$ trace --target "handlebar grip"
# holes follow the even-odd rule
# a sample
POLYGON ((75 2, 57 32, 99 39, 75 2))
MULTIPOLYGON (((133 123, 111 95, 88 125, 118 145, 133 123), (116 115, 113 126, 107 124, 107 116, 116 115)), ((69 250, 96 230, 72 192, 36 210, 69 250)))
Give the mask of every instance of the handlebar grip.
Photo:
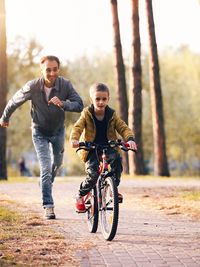
POLYGON ((84 142, 79 142, 79 147, 84 146, 86 146, 86 143, 84 142))
POLYGON ((124 143, 123 146, 124 144, 124 150, 126 151, 130 150, 134 152, 137 152, 137 150, 133 149, 131 149, 128 143, 124 143))

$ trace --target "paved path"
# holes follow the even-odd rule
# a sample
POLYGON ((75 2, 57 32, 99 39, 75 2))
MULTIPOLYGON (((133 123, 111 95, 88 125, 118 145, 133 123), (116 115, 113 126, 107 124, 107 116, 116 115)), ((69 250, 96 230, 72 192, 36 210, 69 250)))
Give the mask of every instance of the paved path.
MULTIPOLYGON (((176 267, 180 266, 193 267, 200 267, 200 221, 195 221, 181 215, 176 214, 172 216, 167 215, 161 210, 147 207, 130 195, 130 188, 150 188, 167 187, 173 186, 174 188, 180 186, 191 187, 195 186, 200 188, 200 181, 195 180, 193 181, 166 179, 158 180, 131 180, 122 181, 120 189, 124 196, 124 203, 120 205, 120 216, 118 230, 115 239, 111 242, 106 242, 99 231, 95 234, 88 233, 87 226, 84 214, 77 215, 73 209, 73 196, 76 192, 80 181, 78 178, 70 178, 68 182, 57 182, 54 186, 54 191, 58 230, 71 239, 83 245, 83 248, 75 252, 75 257, 80 267, 146 267, 162 267, 176 267)), ((5 193, 12 198, 40 211, 40 193, 37 181, 32 183, 16 184, 0 184, 0 194, 5 193)))

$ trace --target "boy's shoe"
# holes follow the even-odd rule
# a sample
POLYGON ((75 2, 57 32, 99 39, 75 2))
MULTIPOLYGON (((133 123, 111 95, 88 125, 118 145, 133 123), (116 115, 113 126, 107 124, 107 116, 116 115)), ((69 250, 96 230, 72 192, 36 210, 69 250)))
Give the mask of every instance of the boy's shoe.
POLYGON ((81 213, 87 212, 86 211, 86 209, 83 197, 79 195, 76 195, 75 198, 75 202, 76 200, 75 204, 75 208, 76 212, 81 213))
POLYGON ((44 217, 47 219, 55 219, 56 217, 54 212, 54 208, 52 207, 47 207, 46 206, 45 211, 44 217))
POLYGON ((123 195, 122 194, 118 192, 118 201, 119 203, 123 203, 123 195))

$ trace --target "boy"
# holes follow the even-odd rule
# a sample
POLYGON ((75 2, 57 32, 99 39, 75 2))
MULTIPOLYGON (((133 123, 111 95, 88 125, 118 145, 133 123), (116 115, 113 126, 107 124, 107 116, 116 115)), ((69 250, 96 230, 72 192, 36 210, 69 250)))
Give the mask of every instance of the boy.
MULTIPOLYGON (((91 86, 89 91, 92 104, 91 106, 85 108, 82 112, 80 117, 73 127, 70 138, 72 147, 75 148, 79 148, 79 140, 81 136, 81 141, 87 141, 94 142, 98 144, 102 144, 107 142, 109 140, 117 140, 117 133, 122 136, 123 139, 129 143, 130 148, 137 149, 133 134, 124 121, 119 118, 115 111, 108 106, 109 98, 109 91, 108 87, 104 84, 100 83, 96 83, 91 86)), ((88 152, 84 150, 80 150, 79 153, 80 158, 85 162, 86 171, 87 175, 86 179, 81 183, 78 195, 76 197, 76 203, 75 208, 77 212, 85 212, 85 206, 83 198, 95 185, 97 181, 98 175, 98 169, 99 163, 95 151, 88 152)), ((114 149, 109 149, 108 156, 110 165, 113 172, 115 176, 115 180, 117 187, 120 182, 120 178, 122 170, 122 163, 120 155, 118 151, 114 149)), ((119 194, 120 201, 122 202, 123 196, 119 194)))

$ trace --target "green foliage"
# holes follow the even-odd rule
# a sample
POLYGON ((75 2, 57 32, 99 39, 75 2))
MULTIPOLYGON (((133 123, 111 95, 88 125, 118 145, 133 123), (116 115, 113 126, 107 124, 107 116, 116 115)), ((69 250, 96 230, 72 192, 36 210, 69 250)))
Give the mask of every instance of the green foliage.
MULTIPOLYGON (((200 103, 198 95, 198 91, 200 80, 200 60, 199 55, 191 52, 188 48, 183 46, 176 50, 167 50, 160 55, 159 56, 162 93, 163 97, 164 111, 165 126, 167 146, 167 152, 170 165, 176 169, 171 174, 188 175, 200 175, 200 149, 200 137, 199 133, 200 127, 200 120, 199 116, 200 112, 200 103)), ((145 155, 145 159, 148 161, 153 161, 153 147, 152 124, 149 85, 148 55, 144 54, 142 63, 143 75, 143 139, 145 155)))
MULTIPOLYGON (((200 110, 199 90, 200 78, 200 56, 192 52, 186 47, 182 47, 177 50, 168 50, 159 55, 160 65, 161 83, 163 98, 168 159, 170 163, 176 165, 173 173, 181 175, 186 174, 190 175, 193 174, 200 175, 200 116, 199 118, 200 110)), ((113 108, 117 108, 115 95, 115 77, 112 54, 97 54, 90 57, 83 56, 73 61, 64 62, 61 67, 61 75, 71 80, 75 88, 83 99, 85 105, 90 104, 89 93, 89 88, 93 82, 101 82, 105 83, 109 86, 111 93, 111 97, 110 104, 113 108)), ((23 86, 27 80, 33 79, 40 75, 38 61, 42 48, 35 40, 31 40, 27 43, 22 38, 18 38, 15 42, 9 46, 8 69, 9 99, 15 91, 23 86)), ((24 103, 12 116, 8 130, 8 156, 9 162, 16 160, 25 152, 33 149, 31 137, 31 132, 30 103, 24 103)), ((145 160, 149 162, 153 162, 153 147, 152 124, 149 85, 149 76, 148 55, 143 52, 142 59, 142 68, 143 88, 142 92, 143 102, 143 139, 145 160)), ((66 151, 67 157, 66 163, 66 168, 70 167, 69 173, 76 172, 83 173, 84 169, 80 162, 75 156, 75 151, 68 147, 66 151)), ((73 124, 81 114, 67 112, 66 117, 67 141, 73 124)), ((128 61, 126 61, 127 85, 129 82, 129 68, 128 61)))
POLYGON ((96 82, 101 82, 107 84, 110 89, 111 95, 111 105, 115 107, 115 97, 114 99, 115 91, 114 69, 113 65, 112 54, 99 54, 95 55, 91 58, 84 56, 81 57, 72 62, 67 62, 68 70, 69 75, 70 79, 81 96, 83 100, 85 105, 87 105, 90 103, 89 96, 89 89, 92 84, 96 82))
POLYGON ((199 136, 200 128, 200 120, 199 116, 200 112, 200 103, 198 95, 198 91, 200 80, 200 59, 198 55, 194 54, 186 47, 182 47, 177 51, 169 51, 162 55, 161 60, 161 71, 163 95, 165 111, 166 132, 167 138, 167 143, 169 158, 173 159, 180 163, 188 163, 188 170, 192 169, 192 164, 196 158, 200 159, 200 134, 199 136))
MULTIPOLYGON (((28 43, 21 37, 17 37, 14 43, 10 43, 8 50, 8 88, 9 90, 8 99, 29 80, 31 80, 37 77, 39 73, 39 68, 38 63, 35 62, 41 53, 42 47, 32 38, 28 43)), ((12 116, 10 120, 10 125, 8 128, 8 139, 7 143, 8 151, 8 160, 17 159, 27 150, 33 149, 31 138, 31 132, 30 103, 27 102, 18 109, 12 116)))
MULTIPOLYGON (((84 163, 81 161, 76 152, 76 149, 72 148, 69 143, 68 140, 65 145, 65 152, 64 161, 63 163, 66 169, 67 173, 67 175, 74 176, 79 175, 83 175, 85 174, 84 167, 84 163)), ((71 128, 70 126, 69 128, 71 128)))

